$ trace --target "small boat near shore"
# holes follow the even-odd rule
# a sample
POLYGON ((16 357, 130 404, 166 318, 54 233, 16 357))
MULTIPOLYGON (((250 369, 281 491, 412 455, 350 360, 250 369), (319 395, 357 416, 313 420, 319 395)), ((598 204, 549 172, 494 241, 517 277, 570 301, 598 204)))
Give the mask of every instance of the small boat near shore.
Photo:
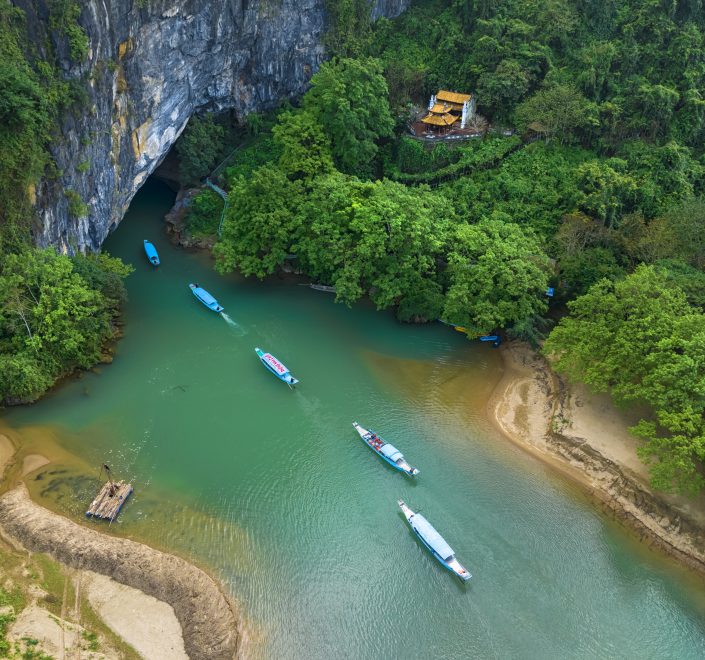
POLYGON ((152 265, 156 266, 160 265, 160 260, 156 249, 154 245, 149 241, 145 239, 143 242, 145 252, 149 260, 152 265))
POLYGON ((367 446, 380 456, 384 460, 397 470, 401 471, 410 476, 415 476, 419 474, 419 470, 408 463, 401 452, 392 445, 386 442, 377 435, 374 431, 363 428, 357 422, 353 422, 353 426, 367 446))
POLYGON ((336 289, 335 286, 325 285, 313 283, 305 283, 300 286, 307 286, 312 289, 315 290, 330 293, 336 293, 336 289))
POLYGON ((279 360, 269 353, 265 353, 259 348, 254 348, 257 354, 264 366, 278 378, 290 386, 294 386, 300 381, 292 376, 287 367, 282 364, 279 360))
POLYGON ((217 300, 208 292, 197 284, 190 283, 189 286, 194 296, 208 308, 217 313, 223 312, 224 308, 218 304, 217 300))
POLYGON ((430 550, 433 555, 445 568, 453 573, 464 582, 469 580, 472 576, 467 569, 463 567, 457 559, 453 550, 425 517, 418 513, 413 512, 403 500, 398 500, 398 504, 412 529, 426 547, 430 550))

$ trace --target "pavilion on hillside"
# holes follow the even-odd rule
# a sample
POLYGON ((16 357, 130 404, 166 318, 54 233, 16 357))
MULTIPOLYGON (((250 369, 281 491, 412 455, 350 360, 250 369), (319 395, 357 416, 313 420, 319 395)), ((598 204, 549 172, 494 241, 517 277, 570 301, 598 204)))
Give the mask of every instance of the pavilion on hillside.
POLYGON ((420 120, 432 131, 442 133, 447 133, 453 130, 465 129, 467 125, 475 116, 475 98, 470 94, 464 94, 441 90, 436 94, 431 96, 428 108, 428 114, 420 120))

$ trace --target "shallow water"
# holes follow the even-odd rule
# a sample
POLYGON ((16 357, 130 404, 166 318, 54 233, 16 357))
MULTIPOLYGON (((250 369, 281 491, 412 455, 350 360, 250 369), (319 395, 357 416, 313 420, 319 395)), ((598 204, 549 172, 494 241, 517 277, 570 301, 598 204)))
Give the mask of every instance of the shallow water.
POLYGON ((35 448, 51 453, 50 442, 68 452, 32 480, 32 491, 47 504, 76 517, 91 499, 100 463, 109 462, 116 476, 133 478, 137 490, 112 530, 191 556, 216 572, 241 603, 248 618, 250 655, 268 658, 705 658, 705 600, 701 581, 637 544, 571 486, 501 438, 486 420, 485 403, 502 370, 497 353, 441 326, 405 326, 363 304, 351 310, 333 303, 332 296, 289 282, 258 283, 217 276, 206 256, 172 248, 159 221, 173 199, 166 187, 149 182, 105 248, 136 266, 128 281, 130 300, 125 311, 125 333, 113 364, 68 383, 35 406, 8 411, 4 419, 35 448), (464 586, 433 560, 409 530, 396 505, 398 497, 423 511, 475 576, 464 586), (354 420, 371 427, 399 447, 422 474, 413 482, 386 466, 363 445, 350 424, 354 420), (256 359, 255 345, 275 354, 302 382, 295 392, 274 378, 256 359), (226 308, 227 318, 209 311, 190 294, 188 282, 199 282, 226 308), (149 265, 141 248, 144 237, 155 243, 163 264, 156 270, 149 265))

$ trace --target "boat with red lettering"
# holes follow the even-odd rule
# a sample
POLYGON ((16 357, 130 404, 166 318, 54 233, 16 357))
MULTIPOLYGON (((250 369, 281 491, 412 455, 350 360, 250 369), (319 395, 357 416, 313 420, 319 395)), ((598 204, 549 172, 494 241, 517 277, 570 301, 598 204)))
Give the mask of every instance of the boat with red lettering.
POLYGON ((279 360, 269 353, 265 353, 259 348, 254 348, 259 358, 266 368, 274 374, 278 378, 291 386, 295 385, 300 381, 293 377, 286 366, 283 365, 279 360))
POLYGON ((394 468, 410 476, 415 476, 419 474, 419 470, 408 463, 401 452, 392 445, 386 442, 373 431, 360 426, 357 422, 353 422, 353 426, 367 446, 371 449, 394 468))

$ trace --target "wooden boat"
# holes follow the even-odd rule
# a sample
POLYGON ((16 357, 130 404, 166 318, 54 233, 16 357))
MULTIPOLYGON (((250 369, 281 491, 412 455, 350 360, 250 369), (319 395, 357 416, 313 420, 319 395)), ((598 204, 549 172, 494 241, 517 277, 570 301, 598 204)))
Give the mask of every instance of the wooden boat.
POLYGON ((219 313, 225 310, 224 308, 218 304, 217 300, 209 293, 198 285, 192 283, 188 285, 195 297, 211 310, 219 313))
POLYGON ((143 242, 145 251, 147 256, 149 260, 152 265, 156 266, 160 265, 160 260, 156 249, 152 243, 145 239, 143 242))
POLYGON ((300 381, 293 377, 289 371, 279 360, 269 353, 265 353, 259 348, 254 348, 259 358, 266 368, 278 378, 292 387, 300 381))
POLYGON ((418 513, 413 512, 405 503, 403 500, 399 500, 398 504, 412 529, 437 560, 447 569, 453 573, 463 581, 467 581, 472 577, 468 570, 462 566, 457 559, 453 550, 425 517, 418 513))
POLYGON ((335 286, 325 285, 313 283, 309 283, 307 284, 305 283, 300 286, 307 286, 314 290, 331 293, 336 293, 336 289, 335 286))
POLYGON ((354 427, 364 442, 370 448, 394 468, 410 476, 415 476, 419 474, 419 470, 409 465, 400 451, 391 444, 387 443, 374 433, 374 431, 363 428, 357 422, 353 422, 354 427))

